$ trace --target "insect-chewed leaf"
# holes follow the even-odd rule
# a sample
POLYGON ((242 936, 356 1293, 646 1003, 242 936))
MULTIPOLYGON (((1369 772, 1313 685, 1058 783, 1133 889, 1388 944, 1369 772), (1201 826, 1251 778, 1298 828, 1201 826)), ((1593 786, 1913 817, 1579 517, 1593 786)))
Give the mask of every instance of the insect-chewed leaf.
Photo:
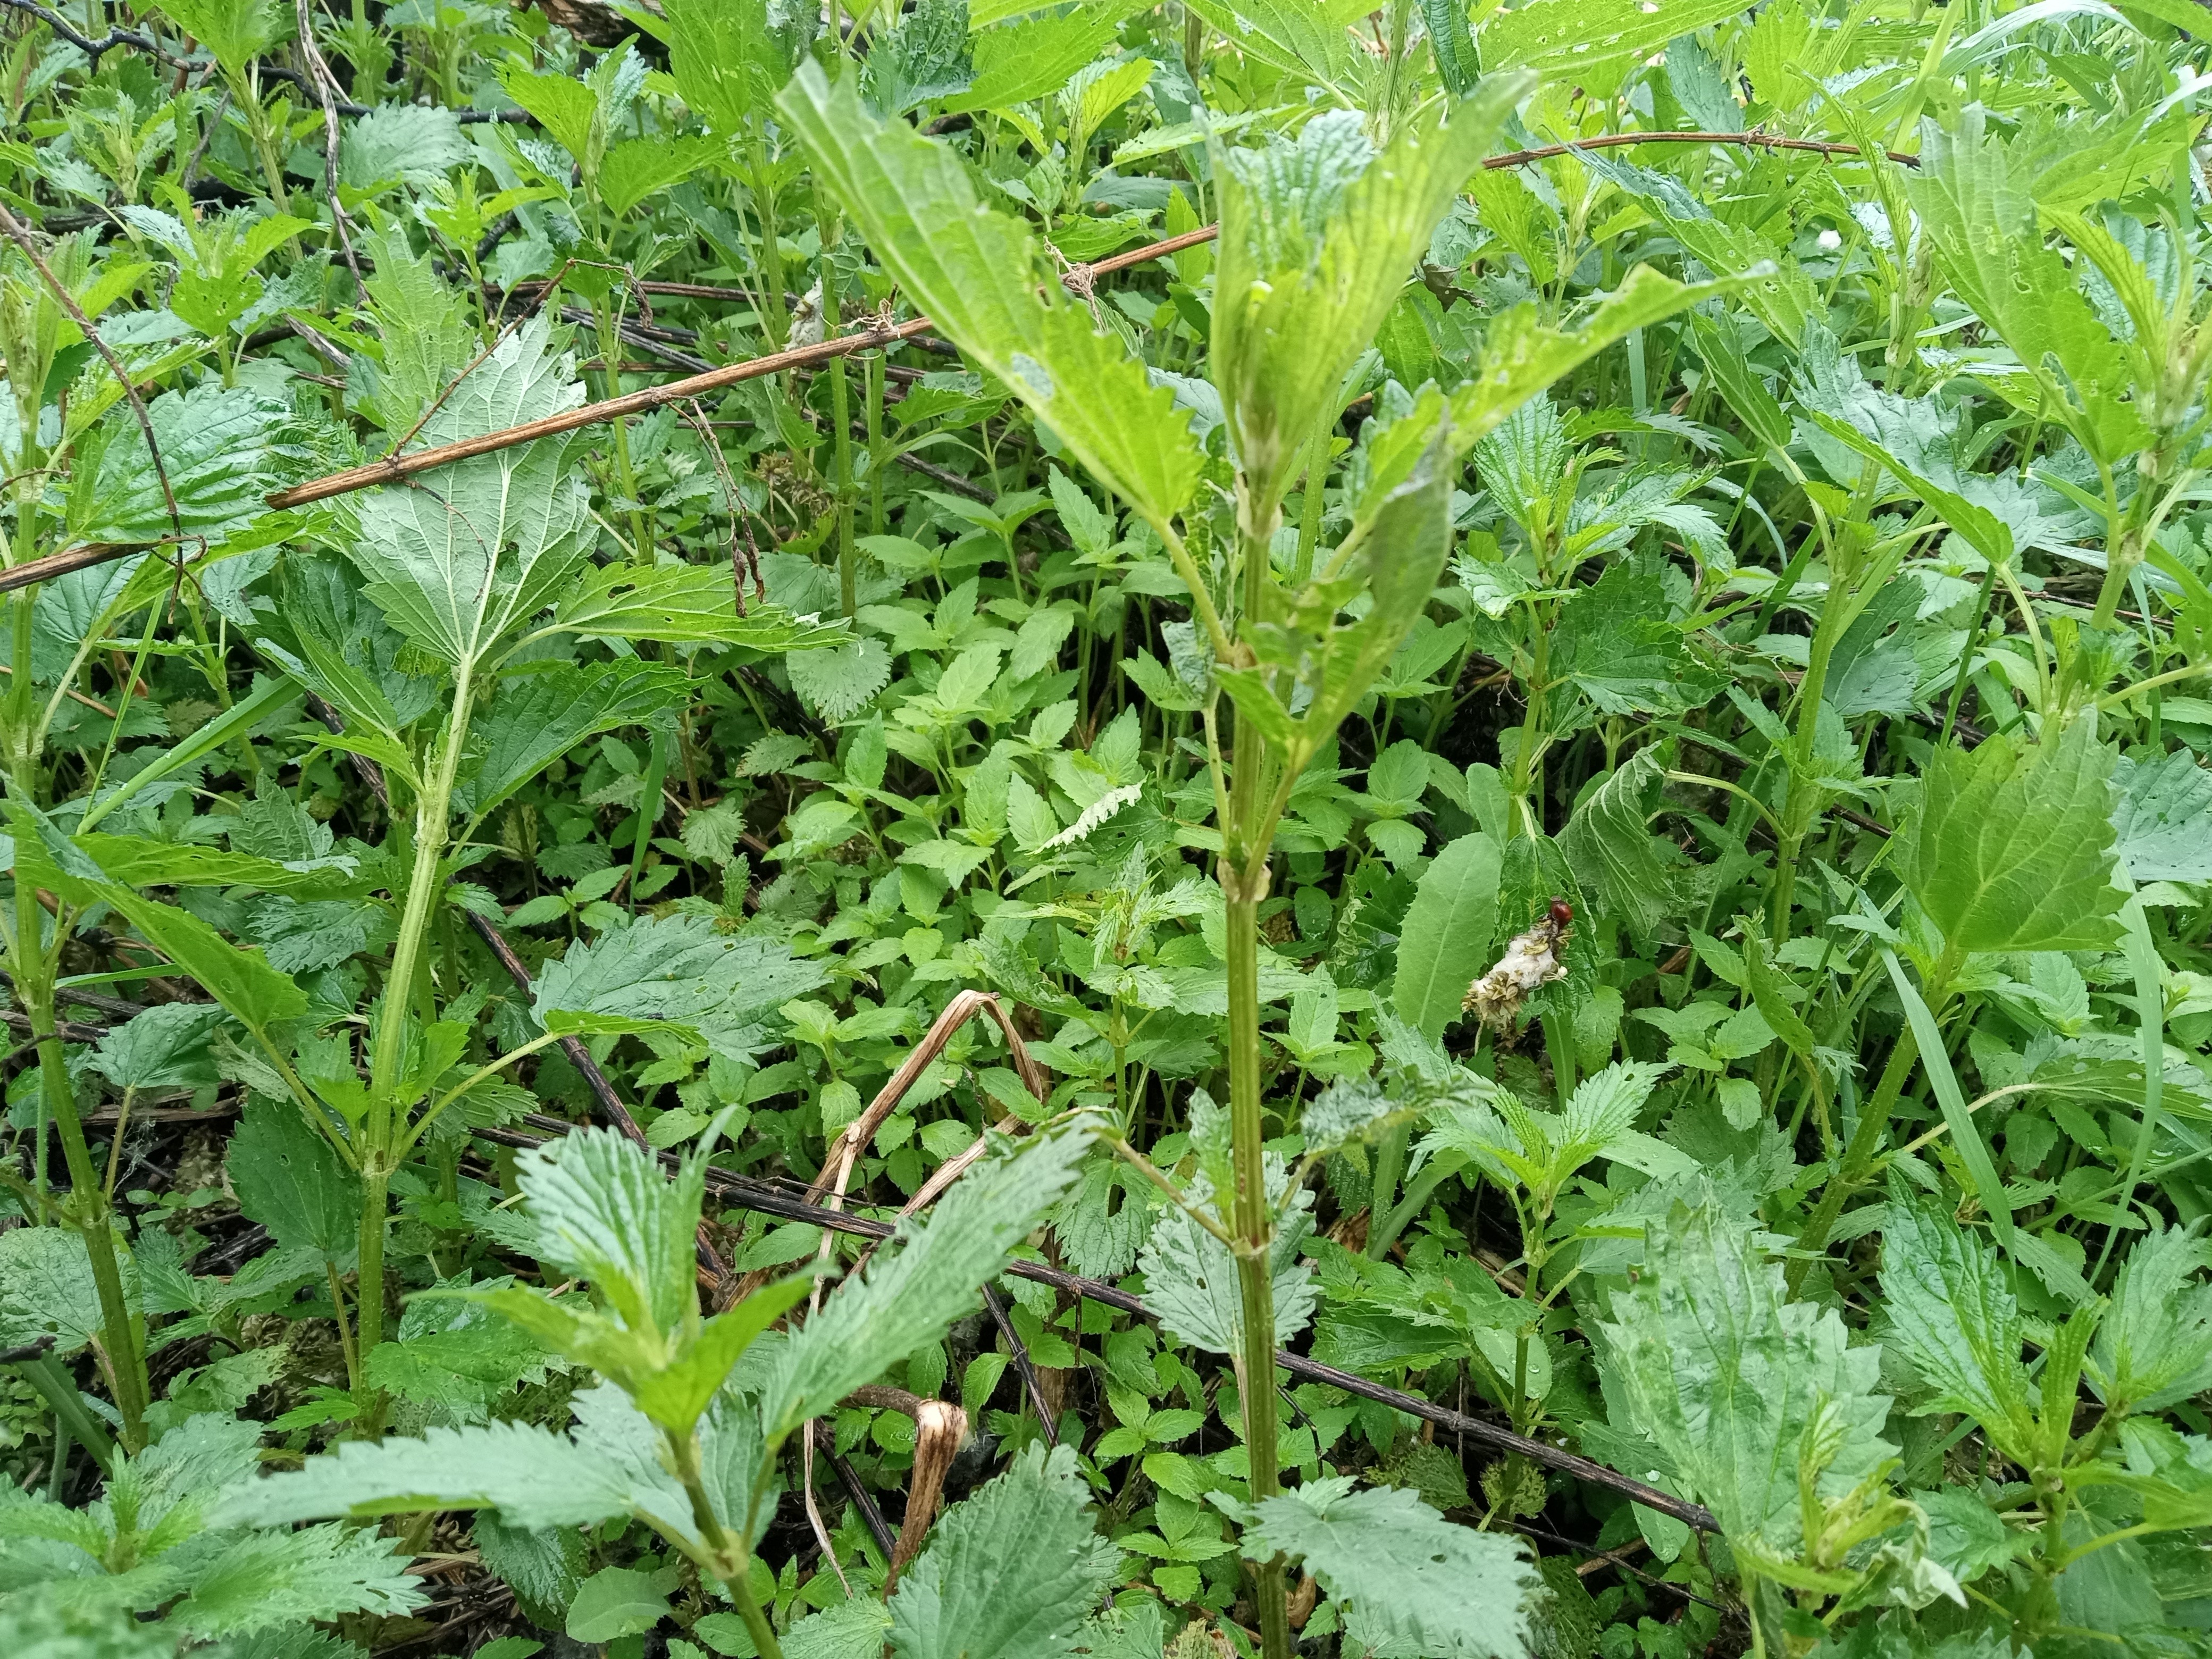
POLYGON ((1245 1540, 1248 1553, 1278 1551, 1301 1561, 1335 1599, 1349 1603, 1349 1624, 1374 1647, 1454 1659, 1519 1659, 1526 1650, 1528 1598, 1540 1582, 1519 1540, 1449 1523, 1409 1488, 1376 1487, 1354 1492, 1349 1477, 1327 1477, 1258 1504, 1245 1540))
POLYGON ((2134 881, 2204 882, 2212 879, 2212 776, 2188 750, 2178 750, 2161 758, 2119 760, 2113 776, 2119 791, 2112 815, 2120 855, 2134 881))
POLYGON ((361 1199, 360 1177, 343 1165, 334 1149, 292 1103, 264 1100, 250 1097, 240 1127, 229 1143, 226 1170, 244 1214, 264 1226, 281 1248, 312 1250, 341 1271, 353 1265, 358 1249, 361 1199))
POLYGON ((902 1659, 962 1659, 962 1656, 987 1652, 1003 1659, 1045 1659, 1065 1652, 1066 1640, 1111 1581, 1120 1553, 1096 1531, 1089 1510, 1090 1490, 1079 1476, 1073 1448, 1030 1445, 1005 1473, 945 1514, 933 1528, 929 1546, 902 1581, 890 1605, 892 1647, 902 1659))
POLYGON ((84 1241, 76 1232, 54 1227, 19 1227, 0 1235, 0 1347, 27 1346, 47 1335, 55 1338, 54 1354, 64 1358, 76 1354, 101 1333, 102 1321, 97 1289, 84 1241))

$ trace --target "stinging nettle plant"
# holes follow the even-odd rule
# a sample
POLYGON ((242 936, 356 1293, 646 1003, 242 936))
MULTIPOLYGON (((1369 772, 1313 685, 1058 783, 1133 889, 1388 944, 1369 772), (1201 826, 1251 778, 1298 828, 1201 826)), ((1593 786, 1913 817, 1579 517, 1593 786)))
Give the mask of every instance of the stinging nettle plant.
MULTIPOLYGON (((1367 347, 1453 196, 1476 170, 1534 77, 1495 75, 1473 97, 1408 121, 1379 152, 1349 112, 1316 117, 1294 142, 1217 154, 1222 215, 1209 364, 1228 432, 1231 477, 1217 481, 1166 392, 1045 275, 1027 228, 982 204, 957 154, 866 109, 854 80, 803 65, 777 104, 906 295, 1028 406, 1074 457, 1152 528, 1182 575, 1212 661, 1205 721, 1227 919, 1229 1160, 1208 1227, 1232 1255, 1240 1296, 1235 1347, 1251 1499, 1263 1515, 1279 1498, 1275 1394, 1277 1200, 1264 1174, 1257 910, 1267 894, 1273 833, 1298 779, 1394 654, 1434 590, 1449 553, 1452 464, 1546 386, 1611 342, 1704 297, 1644 266, 1574 332, 1546 327, 1528 307, 1492 324, 1476 376, 1449 396, 1431 386, 1373 442, 1346 532, 1333 550, 1300 538, 1290 561, 1277 556, 1284 498, 1302 470, 1317 491, 1352 365, 1367 347), (1222 692, 1234 714, 1229 741, 1220 740, 1222 692), (1219 494, 1233 527, 1224 530, 1210 502, 1219 494)), ((1264 1648, 1271 1659, 1290 1651, 1284 1554, 1270 1554, 1266 1526, 1249 1533, 1264 1648)))

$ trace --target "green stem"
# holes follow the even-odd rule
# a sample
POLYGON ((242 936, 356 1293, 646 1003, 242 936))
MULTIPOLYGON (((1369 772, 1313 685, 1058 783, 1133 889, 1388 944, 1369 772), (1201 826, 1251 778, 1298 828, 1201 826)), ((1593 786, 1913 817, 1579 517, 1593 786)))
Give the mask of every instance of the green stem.
POLYGON ((1917 1040, 1909 1023, 1899 1033, 1873 1097, 1863 1109, 1840 1164, 1824 1191, 1821 1200, 1796 1241, 1801 1255, 1790 1263, 1786 1271, 1790 1292, 1796 1293, 1814 1258, 1825 1249, 1831 1232, 1847 1200, 1865 1183, 1874 1171, 1875 1154, 1887 1132, 1891 1115, 1918 1055, 1917 1040))
MULTIPOLYGON (((1265 768, 1263 742, 1246 724, 1239 722, 1231 822, 1224 825, 1224 854, 1220 868, 1225 890, 1231 1148, 1234 1186, 1231 1218, 1239 1285, 1243 1339, 1238 1372, 1250 1497, 1255 1503, 1280 1492, 1273 1355, 1275 1348, 1272 1278, 1273 1215, 1265 1185, 1260 1043, 1257 910, 1267 884, 1267 845, 1248 845, 1248 835, 1263 811, 1259 791, 1265 768)), ((1289 1659, 1291 1649, 1284 1562, 1280 1556, 1254 1566, 1264 1659, 1289 1659)))
POLYGON ((699 1443, 695 1432, 679 1436, 663 1433, 670 1466, 688 1494, 695 1527, 709 1558, 706 1564, 721 1579, 753 1640, 759 1659, 783 1659, 782 1650, 766 1613, 750 1591, 749 1578, 750 1553, 741 1540, 731 1534, 715 1511, 704 1487, 699 1443))
POLYGON ((1825 682, 1837 641, 1843 631, 1844 595, 1838 591, 1837 574, 1831 562, 1831 583, 1809 649, 1808 666, 1797 692, 1797 720, 1789 758, 1788 793, 1783 830, 1778 839, 1770 916, 1770 935, 1777 948, 1789 937, 1797 865, 1807 834, 1817 817, 1824 793, 1814 777, 1818 718, 1825 696, 1825 682))
POLYGON ((1326 475, 1332 440, 1331 426, 1327 422, 1319 427, 1308 446, 1305 462, 1304 491, 1299 525, 1299 538, 1293 572, 1293 586, 1303 586, 1311 576, 1324 514, 1326 475))

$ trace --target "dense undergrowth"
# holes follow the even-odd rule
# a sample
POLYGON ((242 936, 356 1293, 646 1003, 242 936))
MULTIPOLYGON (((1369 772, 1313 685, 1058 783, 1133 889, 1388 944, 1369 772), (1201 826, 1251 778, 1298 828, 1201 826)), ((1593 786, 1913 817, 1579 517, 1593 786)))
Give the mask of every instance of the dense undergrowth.
POLYGON ((2212 733, 2205 12, 2188 0, 1406 1, 919 0, 911 9, 771 0, 5 3, 0 232, 6 857, 7 1092, 0 1176, 0 1632, 16 1656, 2199 1656, 2212 1651, 2212 733))

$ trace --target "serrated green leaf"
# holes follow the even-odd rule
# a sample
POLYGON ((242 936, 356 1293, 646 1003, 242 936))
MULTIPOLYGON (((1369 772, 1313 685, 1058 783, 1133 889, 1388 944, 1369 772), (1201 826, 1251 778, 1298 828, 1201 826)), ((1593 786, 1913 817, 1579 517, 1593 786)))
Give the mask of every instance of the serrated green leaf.
POLYGON ((1934 1407, 1972 1414, 2008 1455, 2033 1455, 2037 1443, 2029 1377, 2022 1353, 2026 1334, 2018 1306, 1994 1251, 1937 1206, 1910 1197, 1893 1186, 1884 1224, 1881 1281, 1891 1323, 1907 1357, 1935 1390, 1934 1407))
POLYGON ((1158 524, 1170 519, 1189 498, 1197 483, 1199 453, 1167 391, 1153 388, 1115 336, 1095 333, 1089 312, 1047 278, 1033 234, 1020 222, 984 206, 957 153, 898 123, 885 124, 861 107, 854 76, 830 86, 817 64, 800 68, 776 103, 826 181, 859 222, 872 248, 910 296, 964 352, 1000 380, 1105 483, 1158 524))
POLYGON ((1073 1447, 1046 1449, 1034 1443, 1017 1457, 1006 1472, 946 1512, 933 1528, 929 1546, 902 1579, 890 1604, 892 1649, 904 1659, 960 1659, 986 1652, 1002 1659, 1045 1659, 1068 1651, 1068 1640, 1112 1580, 1120 1553, 1096 1531, 1073 1447))
POLYGON ((591 736, 625 726, 647 724, 682 703, 690 689, 686 676, 671 666, 632 659, 514 677, 501 684, 495 699, 477 712, 471 724, 472 751, 454 791, 454 805, 473 817, 482 817, 551 763, 591 736))
POLYGON ((1951 746, 1936 750, 1927 767, 1918 815, 1899 841, 1900 875, 1950 946, 1963 952, 2097 948, 2110 945, 2120 932, 2114 916, 2124 896, 2112 884, 2112 752, 2099 743, 2087 722, 2076 722, 2056 739, 2022 750, 2007 738, 1993 738, 1970 753, 1951 746))
POLYGON ((979 1299, 980 1288, 1002 1271, 1011 1252, 1073 1183, 1087 1139, 1064 1133, 1042 1136, 1012 1155, 985 1161, 970 1169, 939 1203, 927 1223, 910 1218, 901 1225, 902 1247, 860 1280, 842 1285, 781 1349, 761 1387, 761 1419, 771 1440, 780 1440, 858 1387, 873 1380, 898 1358, 936 1340, 979 1299))
POLYGON ((1337 1601, 1350 1602, 1357 1626, 1370 1644, 1446 1659, 1519 1659, 1526 1651, 1530 1599, 1540 1583, 1519 1540, 1449 1523, 1412 1490, 1377 1486, 1353 1492, 1349 1478, 1327 1477, 1256 1504, 1245 1543, 1249 1553, 1279 1551, 1302 1562, 1337 1601))
POLYGON ((1693 1211, 1678 1202, 1666 1216, 1647 1223, 1645 1267, 1634 1289, 1613 1297, 1613 1322, 1600 1326, 1611 1356, 1611 1376, 1629 1407, 1632 1425, 1665 1453, 1679 1478, 1715 1512, 1729 1538, 1778 1557, 1791 1555, 1802 1540, 1798 1468, 1808 1434, 1831 1443, 1820 1491, 1832 1497, 1848 1491, 1881 1466, 1895 1449, 1878 1437, 1891 1403, 1878 1387, 1879 1350, 1851 1347, 1836 1312, 1786 1300, 1781 1268, 1761 1255, 1748 1230, 1709 1203, 1693 1211))
POLYGON ((362 1188, 358 1176, 343 1164, 327 1139, 315 1130, 295 1104, 250 1097, 240 1125, 230 1139, 225 1169, 245 1215, 266 1227, 281 1249, 309 1250, 341 1272, 349 1269, 357 1259, 362 1188))

